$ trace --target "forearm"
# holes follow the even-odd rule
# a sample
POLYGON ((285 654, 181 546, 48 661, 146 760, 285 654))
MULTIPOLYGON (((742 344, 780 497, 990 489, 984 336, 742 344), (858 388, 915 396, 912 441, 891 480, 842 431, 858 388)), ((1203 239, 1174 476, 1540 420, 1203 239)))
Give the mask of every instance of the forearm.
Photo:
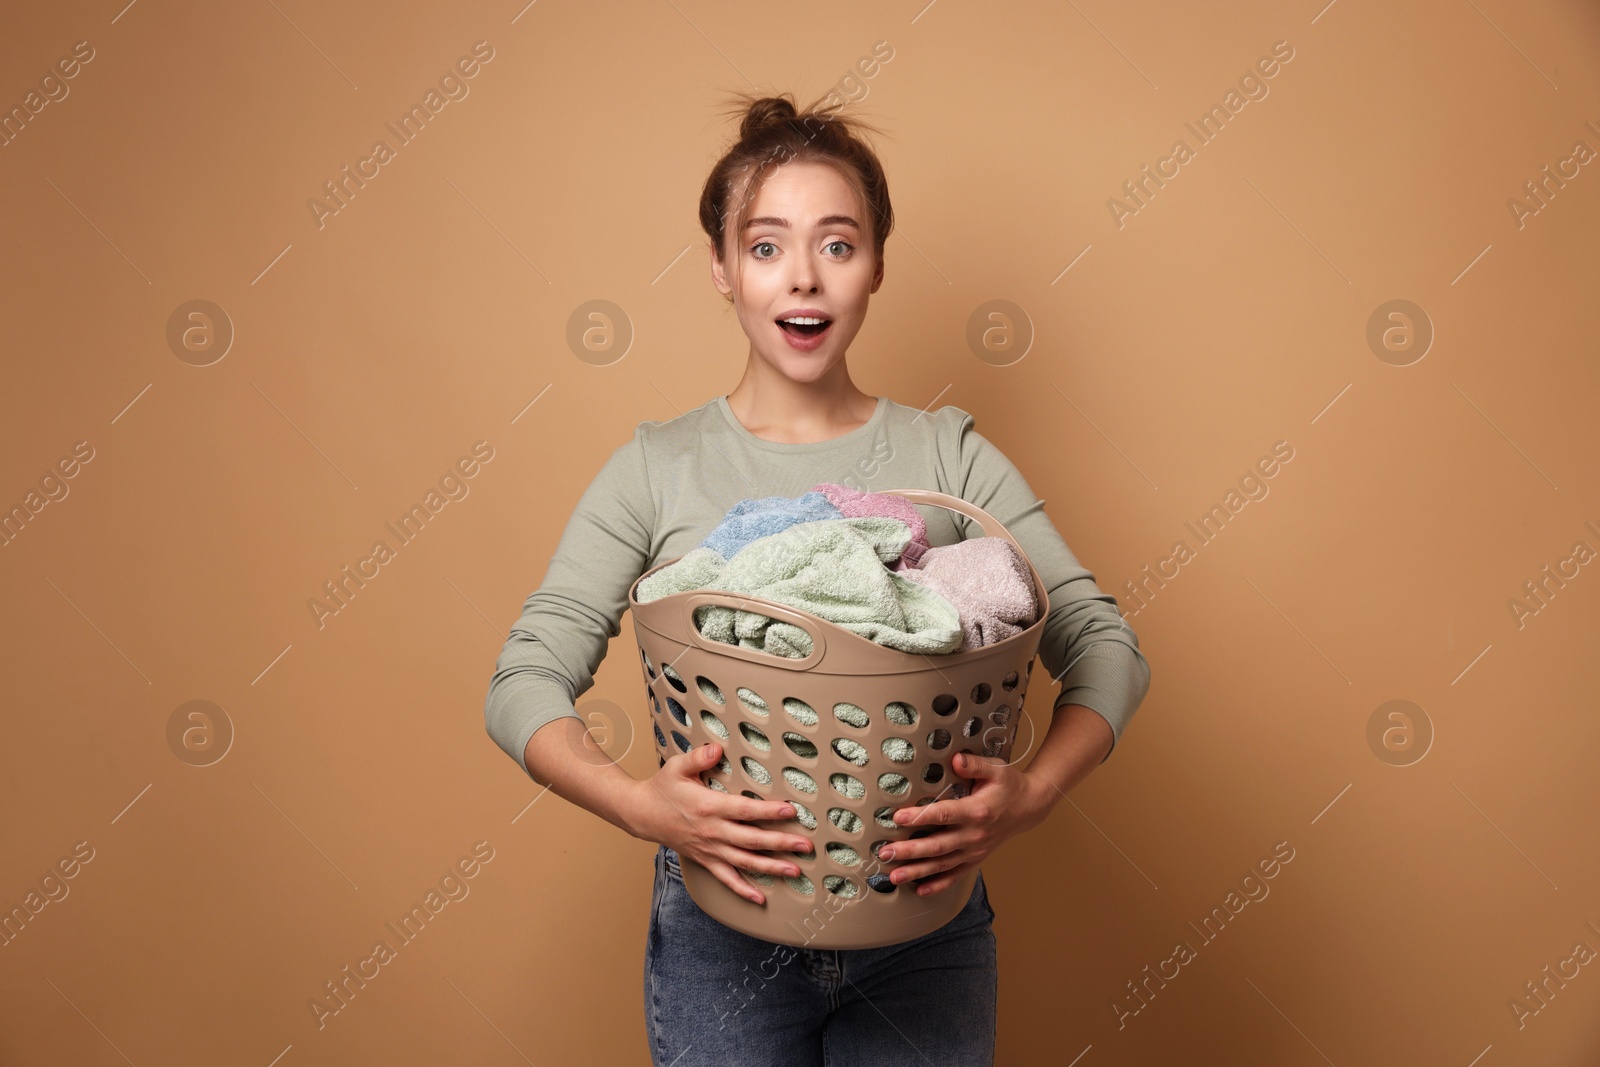
POLYGON ((1049 727, 1026 771, 1030 779, 1039 783, 1042 802, 1051 808, 1096 767, 1110 751, 1114 738, 1110 725, 1104 717, 1088 706, 1068 703, 1055 710, 1049 727))
POLYGON ((524 751, 523 761, 533 779, 561 797, 597 815, 633 836, 638 836, 634 814, 639 782, 595 744, 584 721, 576 716, 565 715, 540 727, 530 738, 524 751))

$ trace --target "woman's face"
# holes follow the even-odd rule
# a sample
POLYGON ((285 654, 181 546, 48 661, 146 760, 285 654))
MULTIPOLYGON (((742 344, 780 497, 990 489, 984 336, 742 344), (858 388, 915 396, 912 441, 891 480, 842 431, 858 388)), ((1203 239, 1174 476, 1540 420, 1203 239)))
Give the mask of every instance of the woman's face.
POLYGON ((712 260, 713 281, 721 293, 733 294, 736 312, 756 354, 789 380, 817 381, 842 360, 864 320, 870 296, 882 283, 882 265, 873 254, 869 219, 864 218, 854 190, 833 166, 812 162, 790 162, 777 167, 759 188, 743 233, 729 235, 723 261, 712 260), (784 325, 781 320, 797 317, 824 320, 822 325, 784 325))

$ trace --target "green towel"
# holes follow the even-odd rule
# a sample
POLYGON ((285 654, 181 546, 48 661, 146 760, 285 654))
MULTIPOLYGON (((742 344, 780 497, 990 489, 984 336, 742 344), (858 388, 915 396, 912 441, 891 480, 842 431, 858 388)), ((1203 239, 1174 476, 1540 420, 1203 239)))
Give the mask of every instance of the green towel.
MULTIPOLYGON (((641 602, 699 589, 736 592, 768 599, 822 618, 877 643, 910 653, 941 654, 959 651, 963 638, 958 610, 945 596, 891 572, 885 564, 898 559, 913 536, 908 524, 898 519, 874 516, 797 523, 779 532, 753 540, 727 561, 711 548, 697 548, 638 583, 637 598, 641 602)), ((805 658, 814 647, 810 635, 797 626, 749 611, 713 605, 697 608, 694 621, 702 634, 709 639, 792 658, 805 658)))

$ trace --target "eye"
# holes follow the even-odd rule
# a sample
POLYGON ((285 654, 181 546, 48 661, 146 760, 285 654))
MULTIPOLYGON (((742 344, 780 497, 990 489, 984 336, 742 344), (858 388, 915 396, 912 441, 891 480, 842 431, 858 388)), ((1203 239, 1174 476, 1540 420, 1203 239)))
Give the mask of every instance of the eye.
POLYGON ((753 256, 759 260, 772 259, 774 255, 761 255, 757 253, 757 250, 763 247, 768 247, 776 250, 776 246, 771 241, 761 241, 752 246, 750 250, 753 256))
POLYGON ((846 251, 835 253, 842 257, 848 255, 849 251, 853 251, 854 246, 843 240, 836 240, 829 243, 825 248, 832 248, 836 246, 842 246, 846 251))

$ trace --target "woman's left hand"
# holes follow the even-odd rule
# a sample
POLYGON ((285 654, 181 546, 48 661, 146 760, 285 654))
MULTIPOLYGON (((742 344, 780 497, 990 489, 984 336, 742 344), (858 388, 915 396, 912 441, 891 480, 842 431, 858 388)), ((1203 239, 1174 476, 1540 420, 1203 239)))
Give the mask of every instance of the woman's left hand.
POLYGON ((977 867, 1006 840, 1042 822, 1052 810, 1057 794, 1049 783, 999 759, 960 752, 952 762, 956 774, 975 780, 970 795, 939 800, 929 804, 898 809, 893 817, 896 825, 914 827, 940 826, 943 830, 919 838, 897 841, 879 849, 878 858, 899 863, 889 874, 896 885, 920 878, 927 878, 916 890, 924 896, 950 888, 968 868, 977 867))

